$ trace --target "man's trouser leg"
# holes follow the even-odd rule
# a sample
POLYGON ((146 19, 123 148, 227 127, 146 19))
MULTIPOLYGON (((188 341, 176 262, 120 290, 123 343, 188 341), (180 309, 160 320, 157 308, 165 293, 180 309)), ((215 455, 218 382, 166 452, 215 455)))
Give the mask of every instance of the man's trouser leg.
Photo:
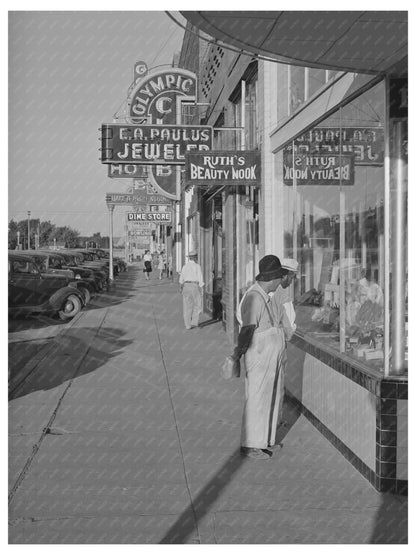
POLYGON ((198 284, 191 284, 193 287, 193 305, 191 319, 191 325, 194 326, 198 326, 199 320, 199 316, 202 311, 202 300, 200 290, 198 284))
POLYGON ((184 320, 185 328, 190 329, 192 324, 191 323, 193 307, 193 292, 190 284, 185 283, 183 287, 183 316, 184 320))

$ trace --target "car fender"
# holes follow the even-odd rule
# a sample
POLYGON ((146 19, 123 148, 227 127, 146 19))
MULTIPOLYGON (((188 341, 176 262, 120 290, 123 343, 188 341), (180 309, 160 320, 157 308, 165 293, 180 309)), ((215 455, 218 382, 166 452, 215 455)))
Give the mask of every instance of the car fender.
POLYGON ((92 284, 85 280, 80 279, 80 280, 71 281, 68 285, 71 287, 78 289, 78 287, 82 286, 83 287, 89 290, 92 295, 95 292, 94 287, 92 284))
POLYGON ((50 304, 54 310, 60 310, 62 304, 69 295, 76 295, 81 301, 83 306, 85 305, 84 298, 82 294, 74 287, 66 286, 61 288, 52 295, 49 300, 50 304))

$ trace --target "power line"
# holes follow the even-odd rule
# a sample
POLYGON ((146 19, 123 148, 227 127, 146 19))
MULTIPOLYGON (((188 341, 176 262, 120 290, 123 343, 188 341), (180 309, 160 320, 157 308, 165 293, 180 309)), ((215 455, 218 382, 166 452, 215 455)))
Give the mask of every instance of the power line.
POLYGON ((168 43, 173 35, 177 30, 177 28, 174 28, 172 32, 167 39, 159 51, 153 59, 149 66, 151 66, 153 65, 168 43))

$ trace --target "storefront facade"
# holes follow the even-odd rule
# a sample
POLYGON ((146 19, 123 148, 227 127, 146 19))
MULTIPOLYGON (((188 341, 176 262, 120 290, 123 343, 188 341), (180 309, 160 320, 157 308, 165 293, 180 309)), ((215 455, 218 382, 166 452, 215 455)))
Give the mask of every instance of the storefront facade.
MULTIPOLYGON (((397 82, 393 76, 378 78, 339 73, 303 102, 290 117, 271 134, 271 145, 275 160, 275 185, 283 204, 283 256, 297 258, 300 269, 293 293, 296 300, 297 332, 289 348, 291 367, 286 384, 288 393, 322 432, 379 490, 400 492, 407 491, 407 242, 407 141, 406 80, 402 77, 397 82), (399 114, 395 109, 399 104, 403 108, 399 114)), ((283 78, 290 79, 288 68, 280 68, 283 78)), ((314 69, 303 74, 303 79, 312 78, 314 69)))
MULTIPOLYGON (((235 319, 236 306, 248 286, 253 282, 257 271, 260 254, 259 227, 259 203, 260 187, 226 187, 222 186, 200 187, 189 187, 185 179, 182 196, 183 212, 183 258, 190 249, 197 249, 204 276, 204 310, 215 319, 222 319, 231 344, 234 342, 238 329, 235 319), (199 221, 196 227, 191 222, 199 221)), ((201 105, 194 121, 202 121, 214 127, 214 150, 228 152, 239 150, 260 150, 261 133, 258 97, 263 86, 259 81, 258 64, 246 57, 240 57, 212 45, 204 46, 190 33, 185 36, 180 63, 184 67, 196 71, 199 78, 199 101, 201 105)))
POLYGON ((379 76, 292 66, 252 59, 208 45, 199 65, 200 103, 207 102, 201 122, 217 128, 215 150, 260 150, 262 171, 261 187, 194 189, 200 219, 198 246, 206 280, 205 307, 214 316, 220 298, 223 323, 231 344, 239 331, 234 317, 237 304, 257 273, 258 259, 267 254, 297 258, 300 271, 292 291, 297 313, 297 333, 287 349, 290 363, 286 385, 288 396, 379 491, 407 492, 407 91, 407 70, 402 63, 400 72, 379 76))

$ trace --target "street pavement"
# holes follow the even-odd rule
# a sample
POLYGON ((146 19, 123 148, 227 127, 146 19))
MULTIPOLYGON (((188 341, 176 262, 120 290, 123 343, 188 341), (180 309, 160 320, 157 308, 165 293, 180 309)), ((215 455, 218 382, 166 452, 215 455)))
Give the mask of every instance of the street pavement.
MULTIPOLYGON (((128 272, 119 276, 113 289, 99 296, 87 310, 52 336, 11 378, 9 410, 9 543, 14 544, 332 544, 407 543, 407 497, 378 493, 311 424, 288 403, 285 407, 286 428, 280 430, 281 448, 267 461, 242 458, 238 452, 245 380, 222 381, 218 370, 230 348, 221 323, 204 317, 200 329, 184 330, 178 284, 166 279, 145 281, 139 265, 131 265, 128 272)), ((29 347, 27 332, 20 347, 29 347)))

